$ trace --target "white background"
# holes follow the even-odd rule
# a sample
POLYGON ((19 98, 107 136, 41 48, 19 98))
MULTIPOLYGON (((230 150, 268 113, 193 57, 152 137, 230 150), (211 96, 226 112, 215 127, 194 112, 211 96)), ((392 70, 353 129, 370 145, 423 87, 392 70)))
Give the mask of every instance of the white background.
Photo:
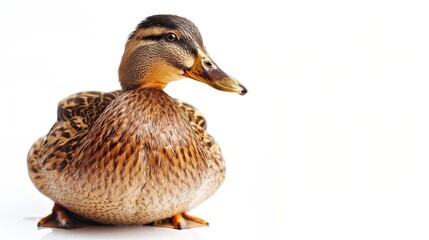
POLYGON ((429 5, 423 1, 367 0, 355 1, 206 1, 46 1, 1 0, 0 8, 0 239, 403 239, 429 239, 429 29, 429 5), (48 131, 55 120, 57 102, 70 94, 85 90, 109 91, 118 89, 117 69, 127 36, 144 17, 159 13, 171 13, 187 17, 199 26, 207 48, 218 65, 247 86, 249 93, 245 96, 221 92, 191 80, 176 81, 165 88, 168 94, 193 104, 207 117, 210 131, 221 145, 227 164, 227 178, 220 190, 210 199, 195 209, 191 213, 208 220, 212 226, 205 228, 177 231, 147 227, 117 227, 89 228, 74 230, 36 229, 36 221, 50 212, 52 202, 37 191, 27 176, 26 155, 31 143, 48 131))

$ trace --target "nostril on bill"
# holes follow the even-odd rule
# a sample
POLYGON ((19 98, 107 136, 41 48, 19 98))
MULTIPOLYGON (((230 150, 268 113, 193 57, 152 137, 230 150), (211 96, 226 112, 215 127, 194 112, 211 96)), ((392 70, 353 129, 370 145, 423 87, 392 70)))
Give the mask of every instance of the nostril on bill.
POLYGON ((213 63, 210 61, 207 60, 203 61, 205 67, 209 68, 210 69, 214 67, 213 63))

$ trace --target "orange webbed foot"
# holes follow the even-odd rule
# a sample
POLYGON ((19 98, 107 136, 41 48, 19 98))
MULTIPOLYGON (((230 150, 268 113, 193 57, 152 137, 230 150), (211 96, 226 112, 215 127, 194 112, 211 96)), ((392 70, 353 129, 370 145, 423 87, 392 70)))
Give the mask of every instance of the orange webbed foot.
POLYGON ((208 222, 204 220, 194 216, 192 216, 186 213, 182 213, 174 215, 170 218, 165 219, 154 223, 153 225, 157 227, 161 227, 177 229, 179 230, 191 228, 209 226, 208 222))

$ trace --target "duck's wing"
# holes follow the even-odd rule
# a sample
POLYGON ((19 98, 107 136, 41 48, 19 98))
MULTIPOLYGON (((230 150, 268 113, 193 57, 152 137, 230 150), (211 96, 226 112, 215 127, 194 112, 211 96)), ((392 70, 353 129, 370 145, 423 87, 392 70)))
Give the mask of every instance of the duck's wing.
POLYGON ((70 96, 66 98, 59 102, 57 116, 58 114, 58 122, 63 121, 68 121, 74 117, 80 117, 85 123, 89 128, 97 120, 100 115, 110 103, 115 98, 124 92, 120 90, 110 92, 99 92, 93 91, 81 92, 70 96))
POLYGON ((206 162, 211 169, 214 175, 206 182, 206 186, 205 190, 199 190, 203 193, 199 199, 195 199, 195 205, 197 205, 204 201, 212 195, 219 187, 223 181, 225 177, 225 163, 219 146, 213 137, 207 131, 207 123, 205 119, 201 113, 197 109, 190 105, 186 103, 176 100, 179 106, 183 111, 188 118, 191 124, 194 131, 199 138, 204 147, 208 150, 209 156, 206 160, 206 162))
POLYGON ((87 135, 88 130, 113 99, 122 94, 122 91, 115 91, 106 93, 100 92, 81 92, 70 96, 59 102, 58 109, 58 116, 57 121, 46 136, 39 138, 33 145, 28 154, 27 161, 30 176, 36 186, 43 192, 44 179, 43 174, 44 171, 51 171, 55 170, 61 172, 72 160, 76 150, 79 146, 81 139, 87 135))
POLYGON ((181 101, 177 99, 175 100, 180 108, 185 114, 188 118, 194 131, 200 139, 200 143, 201 142, 212 152, 214 156, 216 161, 219 162, 223 161, 222 153, 219 146, 216 142, 214 138, 207 132, 207 123, 204 117, 201 112, 191 105, 187 103, 181 101))

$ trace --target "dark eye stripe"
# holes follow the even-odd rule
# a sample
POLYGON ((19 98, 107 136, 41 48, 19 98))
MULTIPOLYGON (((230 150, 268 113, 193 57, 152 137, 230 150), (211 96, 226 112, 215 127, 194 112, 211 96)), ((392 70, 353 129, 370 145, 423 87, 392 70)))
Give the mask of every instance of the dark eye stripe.
MULTIPOLYGON (((196 57, 198 55, 198 51, 195 46, 191 44, 187 41, 184 39, 178 39, 177 41, 171 42, 177 44, 182 48, 191 53, 196 57)), ((137 38, 137 40, 146 40, 159 41, 163 39, 165 39, 166 34, 161 34, 159 35, 148 35, 137 38)))
POLYGON ((139 37, 138 36, 137 40, 151 40, 158 41, 164 38, 165 36, 165 34, 160 34, 162 35, 150 35, 139 37))

